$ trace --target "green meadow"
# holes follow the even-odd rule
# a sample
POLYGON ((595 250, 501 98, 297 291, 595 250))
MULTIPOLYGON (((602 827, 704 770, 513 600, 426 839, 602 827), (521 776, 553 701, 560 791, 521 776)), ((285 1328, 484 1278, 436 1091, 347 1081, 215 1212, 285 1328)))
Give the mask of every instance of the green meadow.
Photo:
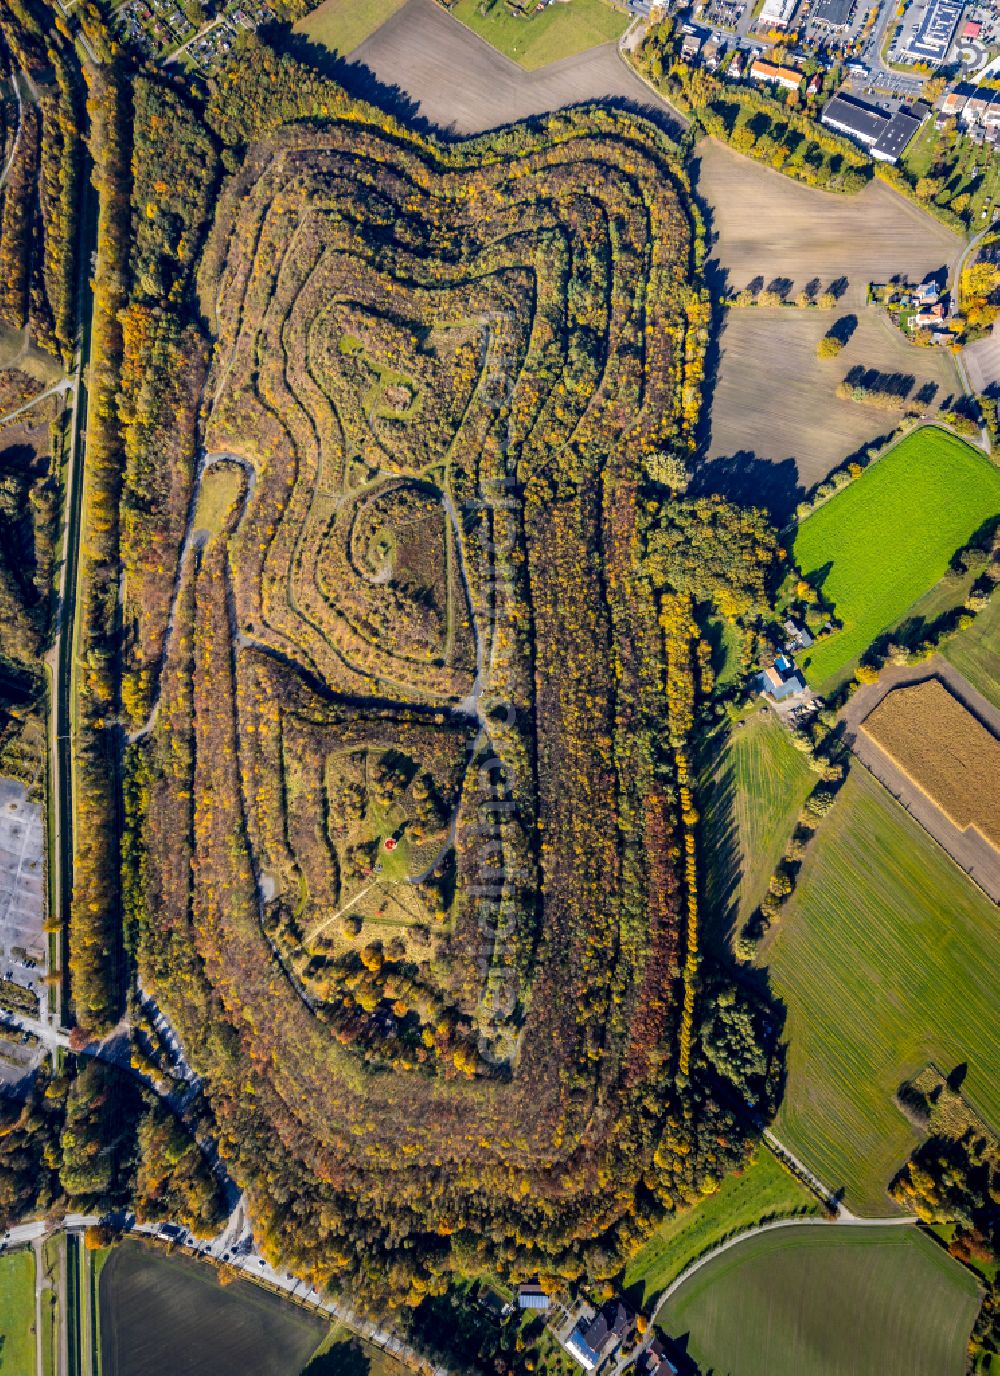
POLYGON ((1000 471, 983 455, 960 439, 934 427, 924 427, 909 436, 800 524, 793 541, 793 556, 807 578, 821 585, 824 597, 832 605, 843 628, 797 657, 811 686, 822 692, 841 681, 876 637, 893 624, 944 575, 953 556, 986 521, 1000 513, 1000 471))

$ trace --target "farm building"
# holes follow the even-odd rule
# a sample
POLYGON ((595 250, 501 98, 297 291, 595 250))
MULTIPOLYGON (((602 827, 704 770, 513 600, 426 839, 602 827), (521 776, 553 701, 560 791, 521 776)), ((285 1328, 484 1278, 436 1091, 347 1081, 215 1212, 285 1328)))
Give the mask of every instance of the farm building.
POLYGON ((775 84, 789 90, 798 90, 802 77, 801 73, 792 68, 774 65, 758 59, 750 65, 749 74, 754 81, 763 84, 775 84))
POLYGON ((869 150, 875 159, 895 164, 920 127, 921 118, 901 108, 893 114, 849 96, 839 94, 831 99, 822 112, 821 121, 829 127, 845 135, 869 150))
POLYGON ((608 1302, 592 1319, 583 1318, 577 1323, 565 1344, 567 1350, 587 1372, 595 1371, 608 1355, 617 1349, 634 1326, 634 1318, 620 1301, 614 1300, 608 1302))
POLYGON ((550 1298, 537 1282, 521 1284, 518 1288, 517 1295, 518 1307, 523 1310, 548 1310, 550 1306, 550 1298))
POLYGON ((795 668, 794 663, 788 655, 778 654, 773 665, 766 668, 758 675, 758 688, 761 693, 775 701, 782 701, 805 691, 805 683, 795 668))

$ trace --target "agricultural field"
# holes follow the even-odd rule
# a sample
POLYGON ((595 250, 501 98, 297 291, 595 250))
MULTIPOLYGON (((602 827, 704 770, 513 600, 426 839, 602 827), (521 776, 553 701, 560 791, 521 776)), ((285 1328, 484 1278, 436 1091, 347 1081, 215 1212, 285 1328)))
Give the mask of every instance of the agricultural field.
POLYGON ((763 1145, 741 1173, 727 1176, 714 1194, 677 1213, 661 1226, 625 1267, 624 1287, 644 1309, 690 1264, 726 1238, 767 1220, 820 1213, 816 1197, 777 1160, 763 1145))
POLYGON ((367 0, 363 5, 354 0, 324 0, 319 6, 294 26, 294 31, 346 57, 401 8, 407 0, 367 0))
MULTIPOLYGON (((421 117, 452 133, 469 134, 590 100, 627 100, 642 108, 650 107, 679 125, 681 117, 659 98, 621 61, 614 46, 607 43, 561 60, 558 64, 529 72, 509 60, 470 29, 449 16, 435 0, 411 0, 356 50, 352 57, 390 86, 397 86, 413 100, 421 117)), ((571 18, 572 5, 554 4, 545 13, 557 19, 571 18)), ((527 26, 518 21, 518 31, 527 26)))
POLYGON ((748 919, 766 893, 768 882, 792 833, 800 808, 817 780, 802 754, 792 744, 787 730, 770 711, 760 711, 734 726, 703 787, 702 801, 709 865, 706 883, 708 937, 724 950, 732 934, 748 919))
POLYGON ((844 628, 818 641, 798 658, 810 685, 822 693, 847 676, 870 643, 944 576, 952 557, 984 523, 1000 510, 1000 471, 961 439, 929 426, 908 436, 858 478, 800 524, 792 546, 795 559, 806 578, 815 578, 844 628))
POLYGON ((635 477, 643 453, 691 439, 702 358, 698 323, 706 309, 686 283, 692 241, 689 188, 667 137, 636 115, 586 107, 494 138, 439 145, 357 102, 320 126, 292 124, 255 147, 220 199, 196 283, 215 347, 202 395, 207 461, 197 474, 156 697, 133 714, 131 846, 149 847, 140 902, 139 968, 227 1119, 232 1114, 254 1220, 290 1255, 332 1274, 351 1269, 368 1247, 393 1290, 449 1267, 454 1246, 466 1271, 529 1211, 538 1243, 614 1223, 642 1164, 623 1167, 611 1133, 589 1137, 595 1104, 624 1079, 623 1114, 646 1113, 640 1087, 663 1084, 680 1021, 682 990, 668 972, 681 949, 682 882, 670 856, 679 821, 653 767, 663 736, 663 642, 637 536, 646 507, 635 477), (619 1184, 602 1224, 576 1154, 584 1128, 595 1164, 614 1150, 619 1184), (282 1208, 275 1169, 292 1192, 310 1182, 305 1219, 282 1208), (287 1148, 278 1167, 267 1155, 277 1133, 287 1148), (641 329, 649 340, 640 357, 627 343, 641 329), (538 1221, 541 1188, 557 1203, 538 1221))
POLYGON ((552 4, 528 20, 515 18, 500 0, 483 7, 482 0, 457 0, 449 12, 498 50, 527 70, 532 71, 600 45, 616 41, 628 26, 629 18, 624 9, 617 9, 605 0, 575 0, 570 4, 552 4))
POLYGON ((1000 1062, 994 1035, 994 972, 1000 959, 1000 941, 994 905, 862 767, 855 767, 808 851, 795 892, 760 951, 775 994, 787 1006, 788 1082, 775 1125, 776 1134, 834 1190, 845 1188, 848 1208, 877 1217, 894 1211, 885 1188, 919 1139, 893 1099, 899 1084, 932 1061, 946 1071, 964 1062, 969 1068, 962 1090, 994 1129, 1000 1122, 1000 1062))
POLYGON ((36 1376, 35 1297, 35 1259, 30 1249, 0 1255, 0 1376, 36 1376))
POLYGON ((941 647, 941 652, 995 708, 1000 709, 1000 656, 997 648, 1000 643, 1000 597, 994 596, 987 607, 975 619, 971 626, 948 639, 941 647))
POLYGON ((945 401, 953 402, 959 387, 954 362, 948 351, 916 348, 870 306, 857 310, 857 326, 841 354, 834 360, 819 360, 816 350, 822 336, 849 312, 839 307, 832 310, 752 307, 727 309, 719 342, 720 358, 716 384, 711 395, 702 483, 717 482, 747 501, 767 505, 780 524, 791 518, 799 499, 847 457, 891 431, 896 421, 887 413, 837 396, 837 386, 853 366, 912 377, 912 394, 930 397, 925 412, 932 415, 945 401), (713 479, 713 463, 720 476, 713 479))
POLYGON ((933 801, 960 830, 973 829, 1000 848, 1000 742, 935 678, 926 682, 892 690, 863 722, 861 730, 884 751, 915 785, 933 801))
POLYGON ((979 1302, 975 1280, 931 1240, 910 1227, 862 1230, 803 1227, 759 1235, 708 1264, 670 1298, 660 1318, 667 1332, 690 1334, 689 1350, 702 1369, 748 1376, 850 1376, 877 1371, 885 1376, 962 1376, 966 1369, 966 1345, 979 1302))
POLYGON ((328 1326, 323 1320, 240 1278, 223 1289, 213 1268, 190 1258, 166 1253, 130 1240, 115 1247, 100 1274, 102 1370, 120 1376, 160 1376, 165 1370, 182 1371, 189 1376, 242 1376, 249 1371, 258 1376, 298 1376, 324 1339, 328 1326))
POLYGON ((698 145, 697 189, 709 206, 711 227, 718 237, 713 244, 713 257, 732 289, 738 290, 760 275, 767 283, 778 277, 792 280, 792 296, 816 277, 824 286, 843 277, 848 279, 840 307, 862 313, 869 281, 885 281, 898 272, 916 281, 951 264, 962 249, 959 237, 878 181, 870 182, 858 195, 848 196, 809 188, 736 152, 717 140, 705 139, 698 145))

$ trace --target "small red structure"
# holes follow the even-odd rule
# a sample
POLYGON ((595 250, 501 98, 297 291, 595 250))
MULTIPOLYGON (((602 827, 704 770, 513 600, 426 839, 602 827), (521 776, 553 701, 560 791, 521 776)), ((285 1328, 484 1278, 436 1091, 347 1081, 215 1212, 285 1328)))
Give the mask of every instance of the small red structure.
POLYGON ((965 24, 963 30, 963 37, 967 39, 977 39, 981 36, 982 25, 979 21, 968 20, 965 24))
POLYGON ((384 849, 388 852, 393 851, 397 845, 397 840, 393 837, 389 837, 384 842, 384 849))

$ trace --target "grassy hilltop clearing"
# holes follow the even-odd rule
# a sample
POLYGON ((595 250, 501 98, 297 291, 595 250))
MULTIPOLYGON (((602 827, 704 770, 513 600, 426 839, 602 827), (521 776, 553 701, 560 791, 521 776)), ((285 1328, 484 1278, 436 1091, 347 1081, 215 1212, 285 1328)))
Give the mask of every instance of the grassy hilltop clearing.
POLYGON ((974 1278, 912 1227, 860 1230, 805 1228, 762 1234, 716 1259, 691 1278, 668 1302, 661 1318, 671 1332, 690 1335, 690 1351, 703 1369, 749 1376, 854 1376, 877 1372, 887 1376, 962 1376, 966 1369, 966 1344, 979 1301, 974 1278))
POLYGON ((893 1212, 885 1188, 919 1138, 893 1099, 899 1084, 932 1060, 947 1071, 964 1062, 969 1071, 962 1089, 995 1130, 1000 1124, 1000 1056, 995 1035, 995 971, 1000 961, 1000 934, 995 906, 861 766, 856 766, 807 854, 797 887, 763 953, 776 994, 787 1004, 788 1084, 774 1130, 834 1189, 844 1187, 849 1208, 874 1215, 893 1212))
POLYGON ((988 520, 1000 513, 1000 470, 963 440, 930 426, 907 437, 855 481, 814 512, 797 528, 792 553, 806 578, 818 585, 844 627, 799 656, 809 683, 821 692, 839 682, 879 633, 898 620, 913 603, 945 574, 953 554, 988 520))

